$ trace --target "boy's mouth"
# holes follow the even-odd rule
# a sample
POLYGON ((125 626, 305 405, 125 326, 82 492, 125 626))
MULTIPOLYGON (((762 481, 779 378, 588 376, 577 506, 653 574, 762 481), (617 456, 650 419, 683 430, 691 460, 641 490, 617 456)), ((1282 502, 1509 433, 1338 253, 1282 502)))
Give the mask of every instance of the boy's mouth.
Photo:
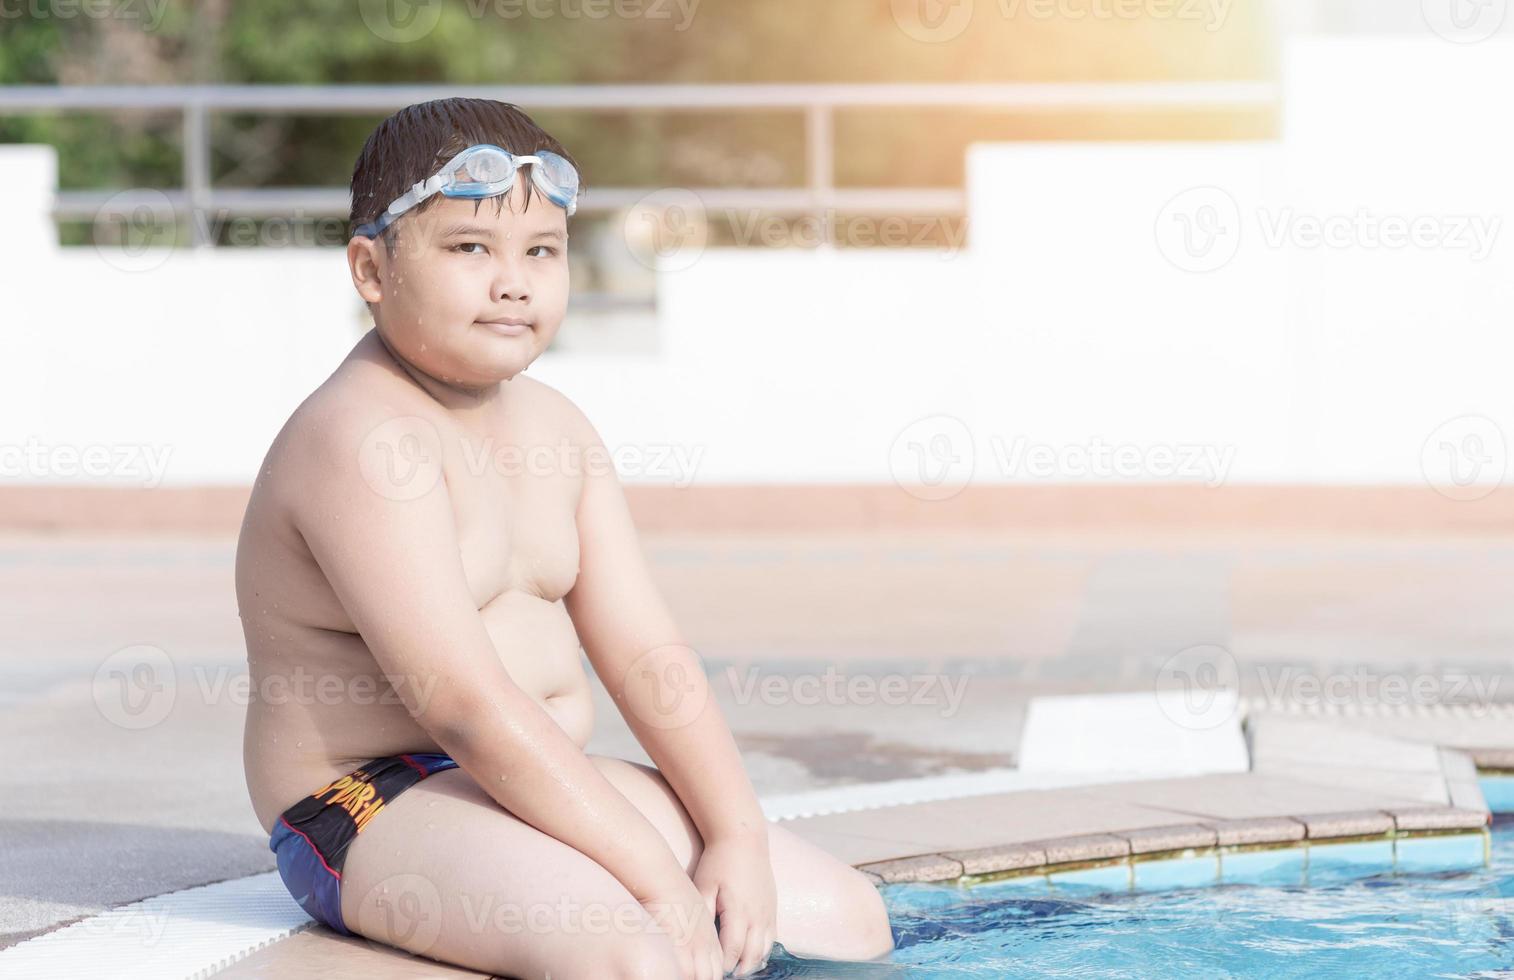
POLYGON ((492 320, 481 320, 476 322, 502 336, 513 337, 520 336, 528 332, 532 329, 530 322, 523 318, 512 318, 492 320))

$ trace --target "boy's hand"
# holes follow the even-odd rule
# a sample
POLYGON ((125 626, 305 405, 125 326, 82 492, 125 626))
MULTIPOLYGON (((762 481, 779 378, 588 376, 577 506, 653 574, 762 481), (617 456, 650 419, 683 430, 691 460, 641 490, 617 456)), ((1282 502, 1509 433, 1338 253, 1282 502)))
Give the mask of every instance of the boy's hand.
POLYGON ((679 980, 721 980, 721 952, 711 913, 699 892, 684 877, 682 887, 667 896, 641 901, 642 906, 652 918, 656 928, 670 935, 679 967, 679 980))
POLYGON ((718 914, 723 970, 736 976, 746 976, 765 966, 776 931, 776 888, 765 833, 749 838, 718 838, 707 841, 691 878, 713 913, 718 914))

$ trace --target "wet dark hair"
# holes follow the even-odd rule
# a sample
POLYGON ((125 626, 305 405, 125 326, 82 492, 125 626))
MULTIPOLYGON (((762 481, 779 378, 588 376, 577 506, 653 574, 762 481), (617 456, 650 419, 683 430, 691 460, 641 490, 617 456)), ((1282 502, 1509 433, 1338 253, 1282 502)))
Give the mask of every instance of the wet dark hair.
MULTIPOLYGON (((524 155, 548 149, 578 166, 565 148, 517 106, 493 100, 473 98, 449 98, 410 105, 385 119, 369 136, 357 158, 351 180, 350 233, 366 223, 376 220, 389 204, 416 183, 427 179, 459 152, 477 143, 492 143, 512 153, 524 155)), ((527 163, 520 178, 525 180, 525 206, 529 207, 534 188, 527 163)), ((436 194, 406 214, 418 214, 442 198, 436 194)), ((393 248, 392 223, 381 237, 393 248)), ((504 196, 495 199, 498 207, 504 207, 504 196)))

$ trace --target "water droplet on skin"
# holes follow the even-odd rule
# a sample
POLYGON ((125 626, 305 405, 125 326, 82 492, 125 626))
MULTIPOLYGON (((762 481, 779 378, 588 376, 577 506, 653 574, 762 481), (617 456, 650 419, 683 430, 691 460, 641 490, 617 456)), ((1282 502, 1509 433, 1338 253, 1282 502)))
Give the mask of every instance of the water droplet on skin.
POLYGON ((303 745, 303 741, 297 741, 296 745, 298 746, 296 747, 302 747, 303 745))
POLYGON ((434 830, 435 828, 435 824, 433 823, 428 823, 427 825, 427 829, 430 830, 434 830))

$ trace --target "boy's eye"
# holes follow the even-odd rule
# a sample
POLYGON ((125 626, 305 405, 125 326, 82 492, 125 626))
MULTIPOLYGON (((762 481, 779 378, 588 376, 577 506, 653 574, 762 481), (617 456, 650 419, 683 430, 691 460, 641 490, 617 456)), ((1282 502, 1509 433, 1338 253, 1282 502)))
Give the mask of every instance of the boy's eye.
POLYGON ((486 247, 482 243, 476 242, 465 242, 452 247, 451 251, 460 252, 463 254, 482 254, 481 251, 466 251, 471 248, 476 248, 482 250, 486 247))
POLYGON ((544 257, 556 255, 556 249, 551 246, 543 245, 533 246, 531 250, 533 252, 540 250, 544 250, 544 257))

